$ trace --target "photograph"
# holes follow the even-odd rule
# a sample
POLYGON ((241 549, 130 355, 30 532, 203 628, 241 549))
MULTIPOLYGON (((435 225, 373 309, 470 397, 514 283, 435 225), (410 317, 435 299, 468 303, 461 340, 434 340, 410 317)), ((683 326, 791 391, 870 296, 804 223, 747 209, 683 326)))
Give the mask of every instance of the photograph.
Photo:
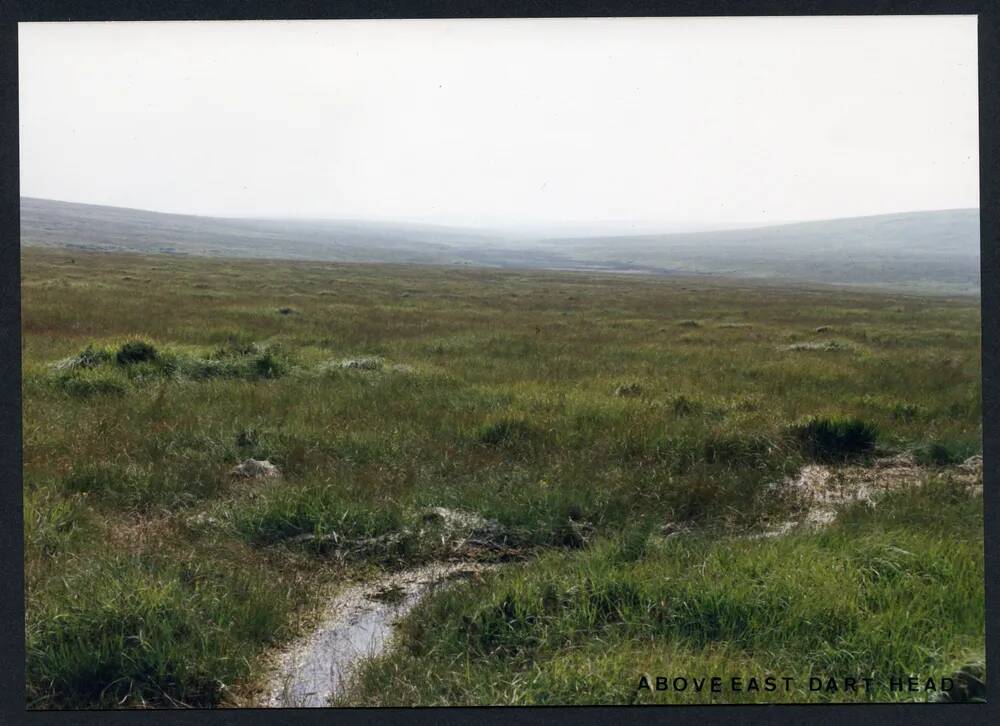
POLYGON ((20 434, 23 508, 24 710, 52 710, 832 704, 933 704, 986 703, 980 187, 979 19, 975 14, 205 20, 24 21, 17 24, 16 79, 20 247, 13 229, 11 259, 20 259, 20 434))

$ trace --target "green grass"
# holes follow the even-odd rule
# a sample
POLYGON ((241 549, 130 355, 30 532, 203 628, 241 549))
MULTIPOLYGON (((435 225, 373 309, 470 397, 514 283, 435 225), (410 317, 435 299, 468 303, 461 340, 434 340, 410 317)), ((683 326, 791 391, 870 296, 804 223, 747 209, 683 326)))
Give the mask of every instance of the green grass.
POLYGON ((889 676, 914 674, 941 679, 982 653, 983 609, 966 605, 983 601, 981 509, 978 500, 942 479, 916 493, 888 496, 873 509, 857 505, 828 531, 760 541, 700 535, 659 539, 629 533, 575 554, 550 554, 524 567, 509 570, 480 585, 467 585, 437 596, 404 624, 399 648, 365 667, 355 694, 342 702, 362 705, 659 703, 836 700, 907 700, 914 695, 890 691, 889 676), (638 688, 643 675, 678 677, 793 677, 792 689, 766 693, 657 692, 638 688), (872 691, 856 694, 809 692, 810 678, 832 677, 872 677, 872 691))
MULTIPOLYGON (((830 594, 802 617, 811 622, 840 601, 834 622, 851 633, 861 614, 841 601, 867 584, 863 570, 850 566, 887 543, 937 559, 940 569, 885 585, 886 618, 916 595, 937 603, 949 591, 960 629, 933 636, 943 652, 982 651, 982 597, 966 585, 982 573, 978 499, 945 547, 912 513, 893 526, 861 514, 854 534, 804 535, 756 543, 735 538, 787 517, 795 503, 775 484, 813 460, 862 463, 878 454, 912 450, 933 469, 982 451, 978 300, 671 278, 104 254, 30 249, 23 251, 23 395, 29 703, 44 707, 240 703, 260 681, 268 649, 290 638, 315 605, 316 587, 380 567, 399 567, 440 556, 434 532, 420 533, 419 511, 426 506, 460 507, 499 522, 527 559, 496 582, 512 582, 515 611, 537 619, 503 646, 533 652, 538 671, 512 655, 490 662, 482 690, 440 677, 437 685, 400 682, 393 696, 405 701, 412 687, 434 704, 488 696, 500 703, 563 698, 577 702, 626 701, 637 664, 687 663, 693 671, 767 664, 804 668, 808 627, 779 629, 781 595, 830 594), (723 617, 714 630, 641 611, 658 596, 691 593, 712 579, 711 597, 684 594, 693 614, 723 617), (593 567, 596 598, 569 602, 566 616, 536 611, 548 582, 562 598, 593 567), (271 460, 283 478, 259 482, 231 477, 232 466, 248 457, 271 460), (544 644, 572 632, 591 633, 557 657, 544 644), (659 541, 658 528, 673 521, 703 533, 659 541), (835 331, 842 347, 805 346, 824 325, 835 331), (184 585, 184 566, 212 574, 202 591, 184 585), (623 636, 612 650, 601 646, 605 627, 623 636), (132 593, 119 605, 112 572, 132 593), (346 559, 331 535, 357 545, 346 559), (597 674, 627 674, 601 689, 597 674), (612 622, 619 604, 626 608, 626 627, 612 622), (736 636, 741 617, 756 635, 736 636)), ((491 634, 501 621, 485 614, 508 593, 491 590, 421 612, 453 639, 473 614, 491 634)), ((878 633, 845 641, 859 664, 898 663, 919 671, 927 660, 878 633)), ((357 701, 378 700, 362 688, 357 701)))
POLYGON ((233 528, 244 538, 251 542, 266 544, 283 541, 302 535, 336 535, 345 538, 373 537, 401 530, 403 523, 399 512, 387 507, 379 508, 355 504, 340 491, 332 486, 317 487, 283 488, 249 506, 234 511, 233 528))
POLYGON ((238 562, 200 556, 187 562, 153 555, 99 554, 64 579, 50 580, 29 595, 34 606, 25 625, 30 707, 154 706, 210 706, 219 703, 229 684, 249 674, 249 659, 260 646, 279 638, 289 630, 284 616, 293 604, 288 591, 259 571, 245 571, 238 562))

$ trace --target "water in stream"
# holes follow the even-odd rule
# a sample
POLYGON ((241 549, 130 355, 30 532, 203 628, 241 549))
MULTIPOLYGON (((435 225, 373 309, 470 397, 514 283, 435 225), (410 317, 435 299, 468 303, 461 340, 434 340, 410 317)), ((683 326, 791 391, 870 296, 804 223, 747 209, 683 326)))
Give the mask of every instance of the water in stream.
POLYGON ((277 671, 262 705, 274 707, 325 707, 331 698, 342 693, 355 669, 362 659, 380 654, 390 643, 394 623, 403 617, 434 587, 445 584, 466 573, 470 574, 484 568, 470 563, 437 564, 388 575, 373 582, 348 587, 340 591, 330 604, 316 629, 305 637, 295 642, 280 656, 277 671))

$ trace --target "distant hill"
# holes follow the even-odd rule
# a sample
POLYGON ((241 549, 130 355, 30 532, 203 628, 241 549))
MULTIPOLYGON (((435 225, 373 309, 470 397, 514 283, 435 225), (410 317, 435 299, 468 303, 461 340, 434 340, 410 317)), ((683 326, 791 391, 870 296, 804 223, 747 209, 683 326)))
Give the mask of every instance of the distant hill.
POLYGON ((903 213, 710 232, 534 239, 473 229, 349 220, 303 220, 220 218, 158 213, 132 209, 21 198, 21 241, 23 245, 194 255, 299 259, 352 262, 386 262, 628 272, 682 275, 712 275, 883 287, 905 290, 956 293, 979 293, 979 210, 969 209, 903 213))
POLYGON ((541 248, 564 250, 580 263, 591 262, 668 270, 744 277, 785 278, 844 284, 879 285, 944 288, 954 291, 978 291, 980 282, 979 209, 960 209, 883 215, 799 223, 749 229, 680 234, 544 240, 541 248))
POLYGON ((392 261, 418 263, 449 263, 454 261, 455 242, 478 242, 477 233, 430 226, 370 223, 361 221, 244 219, 158 213, 142 210, 26 198, 21 198, 21 241, 23 245, 91 248, 107 250, 238 257, 307 259, 341 261, 392 261))

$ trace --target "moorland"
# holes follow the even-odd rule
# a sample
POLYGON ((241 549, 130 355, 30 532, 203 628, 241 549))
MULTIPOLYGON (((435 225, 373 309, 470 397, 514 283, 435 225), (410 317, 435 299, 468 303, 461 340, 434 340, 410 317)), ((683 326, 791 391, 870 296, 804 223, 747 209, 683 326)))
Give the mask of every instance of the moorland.
POLYGON ((456 265, 496 268, 628 272, 649 274, 747 278, 785 283, 792 280, 891 289, 899 292, 978 295, 979 289, 979 209, 934 210, 707 231, 636 234, 627 223, 610 224, 607 230, 568 228, 472 228, 371 220, 296 218, 225 218, 178 214, 31 198, 21 198, 21 242, 27 246, 239 258, 456 265))
POLYGON ((336 262, 234 259, 25 247, 22 251, 24 497, 28 705, 33 708, 248 705, 266 680, 268 656, 304 630, 330 590, 384 572, 460 556, 501 565, 427 598, 401 625, 394 649, 365 664, 338 703, 359 705, 518 704, 872 700, 926 700, 936 694, 891 691, 888 675, 945 676, 984 658, 982 495, 967 472, 981 450, 979 297, 851 289, 770 281, 336 262), (907 470, 906 486, 885 485, 865 496, 835 498, 834 516, 812 522, 800 478, 819 467, 827 472, 907 470), (795 675, 797 688, 767 693, 649 691, 637 687, 643 674, 795 675), (503 536, 481 548, 456 551, 424 515, 436 506, 486 519, 503 536), (868 692, 810 691, 808 677, 827 674, 876 677, 868 692), (250 458, 272 462, 281 477, 234 477, 233 467, 250 458))

